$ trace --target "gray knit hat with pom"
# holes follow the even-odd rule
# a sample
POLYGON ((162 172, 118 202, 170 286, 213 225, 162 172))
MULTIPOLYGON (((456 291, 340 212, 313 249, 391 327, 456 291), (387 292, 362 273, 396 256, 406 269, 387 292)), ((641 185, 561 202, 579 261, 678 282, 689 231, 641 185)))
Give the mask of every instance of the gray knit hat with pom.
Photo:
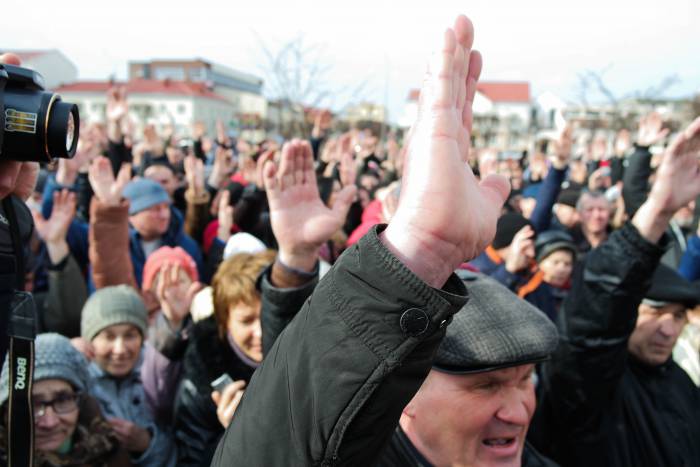
MULTIPOLYGON (((72 345, 69 339, 57 333, 47 333, 38 335, 35 341, 35 363, 33 377, 33 382, 49 379, 57 379, 66 381, 72 385, 76 391, 85 392, 89 385, 88 363, 85 357, 76 349, 72 345)), ((0 375, 0 407, 4 404, 9 397, 8 393, 9 375, 7 356, 0 375)))

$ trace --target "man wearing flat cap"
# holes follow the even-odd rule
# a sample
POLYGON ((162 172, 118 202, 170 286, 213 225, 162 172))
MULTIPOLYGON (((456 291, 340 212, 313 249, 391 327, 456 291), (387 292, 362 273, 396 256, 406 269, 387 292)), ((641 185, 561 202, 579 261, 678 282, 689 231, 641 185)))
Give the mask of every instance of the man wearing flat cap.
POLYGON ((542 365, 539 404, 529 436, 535 446, 562 465, 573 466, 700 466, 700 391, 671 357, 674 346, 687 321, 686 310, 700 303, 697 289, 673 270, 659 263, 669 242, 665 232, 674 213, 700 194, 700 117, 671 144, 665 153, 649 196, 630 222, 589 253, 582 268, 574 273, 572 288, 562 307, 558 320, 560 343, 551 360, 542 365))
POLYGON ((470 271, 458 271, 470 294, 469 302, 454 317, 438 350, 430 373, 417 393, 404 409, 389 446, 383 453, 379 466, 490 465, 520 460, 524 466, 548 466, 553 464, 534 450, 524 439, 535 409, 534 368, 536 363, 546 360, 557 345, 557 333, 555 327, 543 313, 492 279, 470 271))
MULTIPOLYGON (((445 30, 438 67, 427 74, 420 100, 422 118, 413 129, 398 207, 388 226, 375 227, 341 256, 272 345, 253 376, 214 457, 212 465, 360 466, 454 464, 471 465, 520 465, 525 456, 525 434, 534 409, 533 364, 545 359, 556 343, 555 328, 544 315, 492 281, 481 277, 463 280, 453 272, 463 263, 479 255, 494 237, 498 215, 509 192, 506 180, 496 174, 477 182, 467 163, 472 100, 481 65, 481 55, 471 50, 473 26, 465 16, 458 17, 453 29, 445 30), (440 429, 440 421, 450 428, 440 429)), ((302 260, 304 252, 317 252, 325 233, 334 232, 345 218, 338 202, 331 211, 321 204, 312 169, 306 176, 303 167, 313 167, 309 145, 294 141, 284 146, 279 169, 272 161, 265 165, 265 182, 273 230, 281 248, 275 265, 284 264, 288 272, 311 274, 315 261, 302 260), (290 254, 284 253, 289 236, 306 239, 290 254)), ((264 324, 266 320, 266 301, 274 299, 264 290, 275 280, 273 272, 262 277, 264 324)), ((541 457, 534 465, 547 465, 541 457)))

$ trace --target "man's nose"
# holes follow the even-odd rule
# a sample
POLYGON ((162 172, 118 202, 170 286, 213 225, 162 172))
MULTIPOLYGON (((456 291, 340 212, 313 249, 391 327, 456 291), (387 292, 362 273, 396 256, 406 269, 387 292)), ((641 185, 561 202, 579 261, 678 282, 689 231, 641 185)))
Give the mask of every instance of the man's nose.
POLYGON ((496 415, 498 419, 504 422, 515 425, 526 426, 530 423, 530 415, 526 405, 527 396, 523 394, 518 390, 514 390, 509 392, 504 397, 501 406, 496 415))

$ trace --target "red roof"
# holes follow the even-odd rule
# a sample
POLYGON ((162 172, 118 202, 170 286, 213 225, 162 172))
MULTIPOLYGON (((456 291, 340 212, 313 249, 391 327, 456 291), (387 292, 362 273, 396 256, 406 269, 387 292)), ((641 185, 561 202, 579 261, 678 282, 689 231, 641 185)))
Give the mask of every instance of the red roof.
POLYGON ((50 51, 46 50, 26 50, 14 51, 8 50, 7 52, 13 53, 19 57, 22 62, 27 61, 40 56, 44 55, 50 51))
POLYGON ((505 102, 530 103, 530 86, 528 82, 477 82, 477 91, 493 102, 505 102))
POLYGON ((114 83, 107 81, 92 81, 76 82, 63 85, 54 91, 60 93, 78 92, 95 93, 106 93, 113 86, 126 86, 127 94, 168 94, 184 96, 201 97, 225 101, 226 99, 208 89, 204 83, 197 83, 180 81, 135 79, 124 83, 114 83))
MULTIPOLYGON (((523 103, 530 103, 530 86, 528 82, 507 82, 477 82, 477 90, 491 101, 496 102, 523 103)), ((413 89, 409 91, 408 101, 418 101, 420 93, 420 89, 413 89)))

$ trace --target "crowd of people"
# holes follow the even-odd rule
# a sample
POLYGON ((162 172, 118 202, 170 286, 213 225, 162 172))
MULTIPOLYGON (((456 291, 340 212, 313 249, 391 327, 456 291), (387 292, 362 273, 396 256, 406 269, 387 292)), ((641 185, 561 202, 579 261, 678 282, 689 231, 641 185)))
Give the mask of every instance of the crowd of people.
MULTIPOLYGON (((330 114, 318 112, 310 140, 248 142, 232 136, 221 123, 213 135, 195 122, 192 146, 181 145, 184 135, 147 125, 140 136, 133 132, 126 93, 118 86, 109 91, 105 122, 83 122, 76 156, 41 167, 29 191, 25 182, 33 167, 3 161, 1 195, 21 194, 35 221, 27 251, 26 289, 34 294, 38 320, 33 390, 35 466, 368 465, 392 466, 503 465, 552 466, 700 466, 700 232, 695 199, 700 195, 700 119, 671 136, 656 112, 641 118, 638 127, 620 130, 609 154, 598 140, 573 150, 579 128, 567 124, 558 135, 518 157, 471 146, 472 106, 482 58, 472 47, 474 28, 463 15, 444 34, 442 49, 423 81, 418 119, 403 141, 382 140, 367 129, 335 134, 330 114)), ((8 372, 5 364, 0 381, 0 457, 6 463, 8 372)))

